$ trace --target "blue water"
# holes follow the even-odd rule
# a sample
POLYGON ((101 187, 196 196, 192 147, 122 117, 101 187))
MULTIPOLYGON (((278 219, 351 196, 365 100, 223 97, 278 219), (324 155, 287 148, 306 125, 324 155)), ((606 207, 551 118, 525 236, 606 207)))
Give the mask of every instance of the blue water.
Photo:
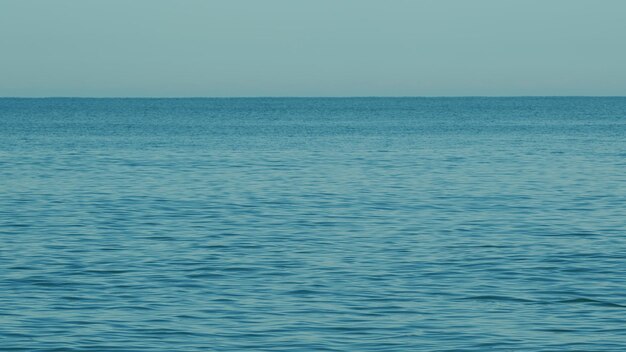
POLYGON ((360 98, 356 99, 0 99, 0 351, 622 351, 626 350, 626 98, 360 98))

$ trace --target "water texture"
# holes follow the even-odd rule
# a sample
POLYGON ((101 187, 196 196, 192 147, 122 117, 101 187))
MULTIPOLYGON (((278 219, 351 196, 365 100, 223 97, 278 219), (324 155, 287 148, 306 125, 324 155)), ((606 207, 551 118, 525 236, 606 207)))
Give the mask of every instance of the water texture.
POLYGON ((0 351, 626 351, 626 98, 356 98, 352 99, 0 99, 0 351))

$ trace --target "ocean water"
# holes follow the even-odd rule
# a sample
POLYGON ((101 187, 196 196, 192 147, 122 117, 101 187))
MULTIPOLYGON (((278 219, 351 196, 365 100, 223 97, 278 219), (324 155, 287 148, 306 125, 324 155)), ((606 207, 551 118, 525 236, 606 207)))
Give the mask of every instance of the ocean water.
POLYGON ((0 99, 0 351, 626 351, 626 98, 422 98, 260 99, 0 99))

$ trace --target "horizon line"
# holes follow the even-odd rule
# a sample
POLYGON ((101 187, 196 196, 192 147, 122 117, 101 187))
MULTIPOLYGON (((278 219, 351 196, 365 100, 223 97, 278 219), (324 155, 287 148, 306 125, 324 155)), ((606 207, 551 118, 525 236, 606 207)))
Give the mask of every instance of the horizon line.
POLYGON ((0 96, 0 99, 361 99, 365 98, 374 99, 386 99, 421 98, 429 99, 440 98, 626 98, 626 95, 432 95, 416 95, 414 96, 408 95, 388 96, 366 95, 361 96, 0 96))

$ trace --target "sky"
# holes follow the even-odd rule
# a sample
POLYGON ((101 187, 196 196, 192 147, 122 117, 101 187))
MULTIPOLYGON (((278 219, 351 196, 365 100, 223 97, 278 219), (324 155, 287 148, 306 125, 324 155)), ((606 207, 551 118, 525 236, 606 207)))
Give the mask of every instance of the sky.
POLYGON ((626 95, 626 1, 621 0, 20 0, 0 0, 0 96, 24 97, 73 96, 88 97, 187 97, 262 96, 486 96, 551 95, 626 95))

